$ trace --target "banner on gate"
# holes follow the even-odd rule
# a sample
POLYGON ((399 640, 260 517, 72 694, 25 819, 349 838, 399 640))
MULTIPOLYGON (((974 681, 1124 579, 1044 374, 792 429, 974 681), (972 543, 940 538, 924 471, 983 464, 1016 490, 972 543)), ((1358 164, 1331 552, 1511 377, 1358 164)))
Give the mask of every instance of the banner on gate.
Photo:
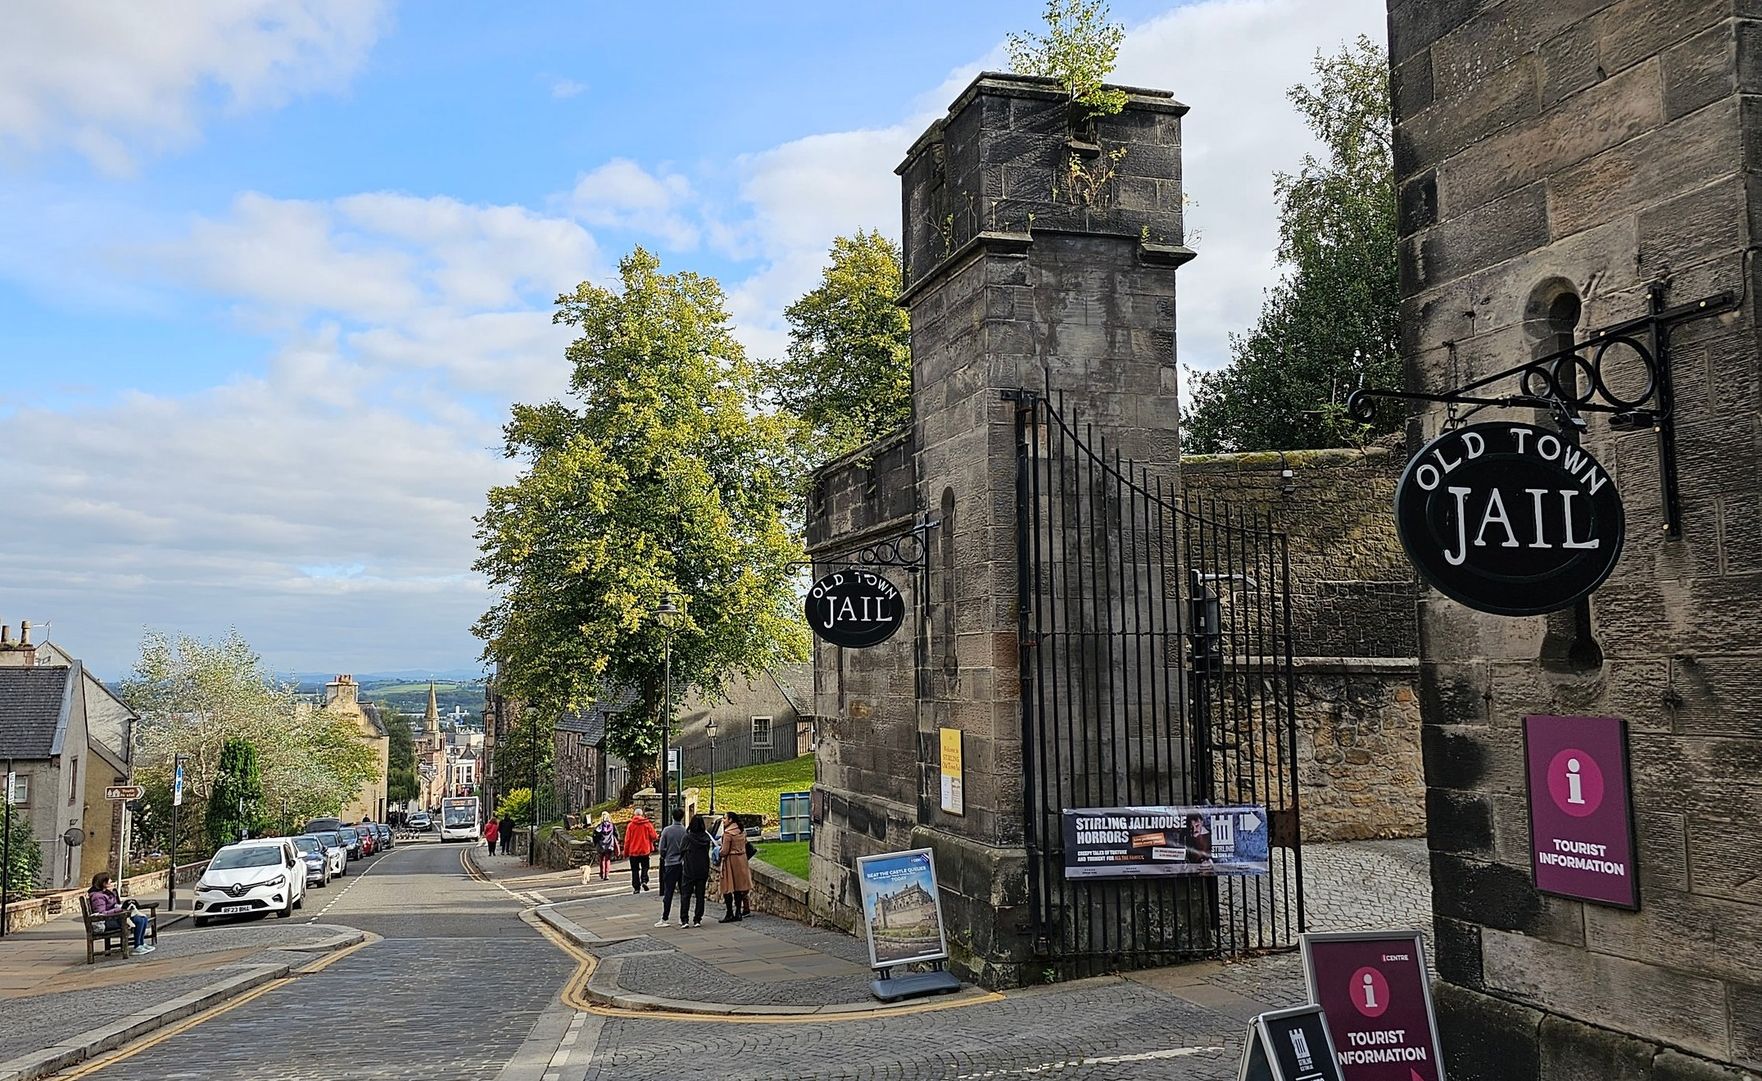
POLYGON ((1152 876, 1263 875, 1269 871, 1270 845, 1267 808, 1262 805, 1224 806, 1153 806, 1071 809, 1063 810, 1064 875, 1068 880, 1152 876))

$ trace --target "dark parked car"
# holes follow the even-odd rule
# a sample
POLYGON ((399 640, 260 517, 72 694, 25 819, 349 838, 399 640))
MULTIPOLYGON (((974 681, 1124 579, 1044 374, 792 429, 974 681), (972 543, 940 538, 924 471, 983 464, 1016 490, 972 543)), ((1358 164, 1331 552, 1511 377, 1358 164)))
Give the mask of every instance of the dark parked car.
POLYGON ((365 857, 374 855, 378 848, 377 832, 371 825, 363 824, 352 827, 360 840, 362 853, 365 857))
POLYGON ((315 835, 344 828, 344 824, 340 818, 333 817, 315 818, 306 823, 301 832, 302 834, 315 835))
POLYGON ((296 836, 291 839, 305 866, 307 886, 328 887, 330 880, 330 860, 324 843, 318 836, 308 834, 296 836))
POLYGON ((351 827, 344 826, 337 829, 334 834, 337 839, 337 844, 348 849, 350 859, 359 859, 365 855, 360 835, 351 827))
POLYGON ((395 846, 393 832, 388 824, 381 823, 373 823, 378 839, 378 846, 381 851, 391 850, 395 846))

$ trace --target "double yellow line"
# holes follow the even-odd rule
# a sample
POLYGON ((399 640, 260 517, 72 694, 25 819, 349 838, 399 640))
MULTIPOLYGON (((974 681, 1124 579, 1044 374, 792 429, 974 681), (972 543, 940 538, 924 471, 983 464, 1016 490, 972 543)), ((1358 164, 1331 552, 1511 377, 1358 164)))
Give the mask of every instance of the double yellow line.
POLYGON ((380 936, 368 934, 358 943, 294 970, 287 976, 275 978, 232 999, 191 1016, 121 1050, 104 1054, 69 1072, 55 1075, 55 1081, 76 1081, 118 1063, 126 1061, 154 1048, 199 1025, 244 1006, 294 981, 297 977, 316 973, 379 940, 380 936))

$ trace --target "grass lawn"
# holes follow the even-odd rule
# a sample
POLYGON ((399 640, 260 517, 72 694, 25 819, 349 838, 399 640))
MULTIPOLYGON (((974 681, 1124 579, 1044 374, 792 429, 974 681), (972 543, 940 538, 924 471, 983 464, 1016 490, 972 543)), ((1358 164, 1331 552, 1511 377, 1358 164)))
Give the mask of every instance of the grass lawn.
POLYGON ((809 841, 784 842, 772 841, 759 844, 758 860, 806 880, 809 873, 809 841))
MULTIPOLYGON (((767 763, 718 772, 716 776, 716 805, 718 809, 747 813, 764 813, 768 827, 777 825, 779 795, 785 792, 807 792, 814 782, 814 763, 812 753, 786 761, 767 763)), ((702 775, 685 779, 684 786, 700 788, 700 798, 707 808, 709 796, 709 776, 702 775)))

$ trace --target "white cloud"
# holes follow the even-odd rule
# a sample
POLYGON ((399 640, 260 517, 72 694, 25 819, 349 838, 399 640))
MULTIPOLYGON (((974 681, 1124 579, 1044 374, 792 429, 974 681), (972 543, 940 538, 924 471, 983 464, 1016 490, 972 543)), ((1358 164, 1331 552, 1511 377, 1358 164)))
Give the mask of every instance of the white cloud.
POLYGON ((194 141, 204 118, 217 110, 238 111, 276 107, 296 95, 339 88, 359 67, 387 21, 380 0, 184 0, 168 6, 122 0, 85 0, 71 3, 10 4, 0 34, 0 149, 9 144, 32 151, 64 144, 109 172, 127 172, 137 155, 194 141))
POLYGON ((575 97, 585 92, 587 88, 586 84, 566 78, 552 80, 551 87, 552 97, 559 100, 564 100, 575 97))
POLYGON ((590 225, 616 228, 657 237, 676 250, 689 250, 697 246, 700 231, 685 215, 694 200, 692 184, 682 175, 666 171, 658 176, 627 158, 616 158, 580 177, 567 198, 567 205, 576 218, 590 225))

